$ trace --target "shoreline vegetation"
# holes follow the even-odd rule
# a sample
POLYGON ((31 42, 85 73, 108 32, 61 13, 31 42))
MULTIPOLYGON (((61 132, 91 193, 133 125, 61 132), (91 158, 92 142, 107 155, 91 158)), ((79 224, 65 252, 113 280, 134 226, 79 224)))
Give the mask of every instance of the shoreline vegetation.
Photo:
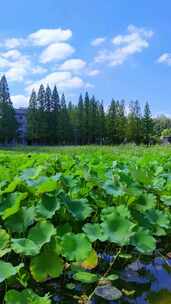
MULTIPOLYGON (((171 150, 170 146, 154 146, 150 147, 131 145, 119 146, 41 147, 17 147, 11 150, 0 150, 0 284, 1 296, 0 303, 9 304, 24 304, 34 304, 77 303, 81 304, 106 303, 128 303, 131 299, 135 304, 139 295, 150 304, 155 304, 154 300, 158 295, 158 290, 154 291, 152 285, 156 279, 150 272, 151 267, 157 268, 159 264, 170 269, 171 194, 171 150)), ((170 301, 171 295, 168 291, 167 296, 170 301)), ((161 291, 160 297, 165 293, 161 291)))

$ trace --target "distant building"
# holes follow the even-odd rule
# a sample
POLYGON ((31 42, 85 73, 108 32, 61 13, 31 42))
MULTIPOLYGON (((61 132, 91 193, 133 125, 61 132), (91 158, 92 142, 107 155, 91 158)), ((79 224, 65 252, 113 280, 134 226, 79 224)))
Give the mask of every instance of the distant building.
POLYGON ((17 129, 18 138, 17 142, 21 144, 27 144, 27 120, 26 115, 27 109, 25 108, 18 108, 20 109, 15 109, 16 118, 18 125, 18 131, 17 129))
POLYGON ((171 144, 171 136, 163 136, 161 139, 161 143, 166 144, 171 144))

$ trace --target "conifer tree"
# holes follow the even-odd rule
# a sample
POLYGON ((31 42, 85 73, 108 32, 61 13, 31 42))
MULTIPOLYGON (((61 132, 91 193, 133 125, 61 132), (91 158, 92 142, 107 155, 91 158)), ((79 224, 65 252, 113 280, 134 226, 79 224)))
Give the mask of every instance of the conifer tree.
POLYGON ((152 138, 154 130, 153 132, 153 130, 154 126, 152 117, 149 104, 147 101, 145 104, 144 110, 143 121, 143 135, 144 143, 147 145, 149 145, 152 138))
POLYGON ((128 115, 128 122, 127 133, 128 141, 133 142, 137 143, 135 144, 140 144, 142 141, 143 136, 142 123, 141 110, 140 105, 138 101, 136 101, 130 103, 129 108, 130 111, 128 115))
POLYGON ((46 141, 48 144, 52 144, 53 142, 53 137, 54 133, 53 126, 53 122, 51 118, 52 118, 51 115, 52 106, 51 101, 51 94, 52 96, 51 90, 49 86, 50 85, 47 85, 45 93, 45 111, 46 127, 45 133, 46 135, 46 141))
POLYGON ((117 105, 115 100, 113 98, 112 100, 109 109, 107 117, 107 130, 108 140, 110 144, 116 144, 117 142, 117 105))
POLYGON ((47 135, 46 133, 47 129, 47 125, 45 109, 46 109, 45 96, 45 90, 43 84, 41 84, 37 95, 37 99, 38 115, 38 131, 39 143, 41 144, 45 144, 46 142, 47 135))
POLYGON ((5 76, 2 76, 1 80, 0 81, 0 141, 3 143, 8 143, 17 138, 17 123, 15 115, 15 111, 12 104, 10 97, 10 95, 7 81, 5 76))
POLYGON ((84 140, 84 144, 90 144, 91 131, 90 128, 90 101, 88 92, 85 93, 84 106, 84 120, 83 118, 84 124, 84 134, 83 136, 84 140))
POLYGON ((39 138, 38 137, 38 118, 39 118, 38 115, 37 102, 37 98, 35 90, 33 89, 29 100, 29 104, 27 112, 27 132, 28 140, 32 143, 37 143, 39 138))
POLYGON ((63 144, 68 144, 70 140, 71 129, 71 126, 68 113, 66 103, 65 96, 66 95, 62 94, 61 99, 61 103, 60 120, 60 142, 63 144))
POLYGON ((99 105, 99 142, 100 144, 104 144, 105 143, 106 131, 106 120, 104 108, 103 104, 103 100, 99 105))
POLYGON ((55 85, 53 90, 52 92, 51 103, 52 113, 51 117, 52 121, 53 142, 55 144, 59 144, 60 138, 60 111, 61 109, 60 104, 60 100, 56 85, 55 85))
POLYGON ((85 134, 84 121, 84 103, 82 95, 80 95, 79 98, 77 112, 77 128, 78 140, 78 144, 82 144, 81 145, 85 142, 84 136, 85 134))

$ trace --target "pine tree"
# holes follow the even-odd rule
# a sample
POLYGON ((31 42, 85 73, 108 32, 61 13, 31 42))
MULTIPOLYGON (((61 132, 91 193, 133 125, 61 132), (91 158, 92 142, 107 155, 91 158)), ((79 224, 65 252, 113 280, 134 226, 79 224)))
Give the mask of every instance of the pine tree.
POLYGON ((45 111, 46 127, 45 133, 46 135, 46 143, 48 144, 52 144, 53 142, 53 135, 54 131, 53 128, 53 124, 51 112, 52 108, 51 99, 52 94, 49 85, 47 85, 45 93, 45 111))
POLYGON ((135 144, 140 144, 142 141, 143 136, 142 123, 141 110, 140 105, 138 101, 134 101, 136 102, 131 102, 129 106, 129 110, 130 110, 128 117, 128 122, 127 133, 128 141, 133 142, 137 143, 135 144))
POLYGON ((124 142, 126 138, 126 123, 125 108, 125 104, 123 100, 119 102, 119 101, 116 102, 117 114, 116 121, 117 135, 118 139, 117 137, 117 143, 120 144, 124 142))
POLYGON ((83 136, 84 140, 84 144, 90 144, 91 133, 90 124, 90 101, 88 92, 85 93, 84 106, 84 120, 83 118, 84 126, 84 134, 83 136))
POLYGON ((106 120, 104 108, 103 104, 103 100, 99 105, 99 142, 100 144, 104 144, 106 135, 106 120))
POLYGON ((71 128, 70 130, 71 125, 69 119, 69 117, 66 104, 65 96, 66 95, 62 94, 61 99, 61 104, 60 121, 60 142, 63 144, 67 144, 70 142, 71 128))
POLYGON ((116 144, 118 140, 116 139, 118 138, 117 131, 117 105, 115 100, 113 98, 112 100, 109 109, 107 117, 107 132, 108 140, 110 144, 116 144))
POLYGON ((153 122, 153 120, 151 114, 150 107, 148 102, 147 101, 144 108, 143 123, 143 135, 144 143, 147 145, 149 145, 152 138, 154 125, 153 122))
POLYGON ((60 104, 60 100, 56 85, 54 88, 52 94, 51 101, 52 113, 51 117, 52 121, 53 128, 52 126, 53 138, 53 142, 54 144, 58 144, 60 141, 60 111, 61 109, 60 104))
POLYGON ((82 95, 80 95, 78 103, 77 114, 77 128, 78 140, 78 144, 82 144, 81 145, 85 142, 84 136, 85 134, 84 125, 84 104, 82 95))
POLYGON ((44 144, 46 143, 47 136, 46 131, 47 133, 47 125, 45 109, 46 109, 45 94, 45 90, 43 84, 41 84, 37 95, 37 99, 38 115, 38 131, 39 143, 44 144))
POLYGON ((28 140, 32 143, 37 143, 38 141, 38 115, 37 102, 37 98, 35 90, 32 91, 29 101, 29 104, 27 112, 27 128, 28 128, 27 132, 28 140))
POLYGON ((8 143, 17 138, 17 128, 18 127, 15 115, 15 111, 12 104, 10 97, 10 95, 7 81, 5 76, 2 76, 1 80, 0 81, 0 138, 1 142, 6 143, 8 143))
POLYGON ((6 77, 4 76, 6 75, 3 75, 0 81, 0 99, 5 102, 11 105, 12 105, 12 102, 11 102, 9 89, 6 77))

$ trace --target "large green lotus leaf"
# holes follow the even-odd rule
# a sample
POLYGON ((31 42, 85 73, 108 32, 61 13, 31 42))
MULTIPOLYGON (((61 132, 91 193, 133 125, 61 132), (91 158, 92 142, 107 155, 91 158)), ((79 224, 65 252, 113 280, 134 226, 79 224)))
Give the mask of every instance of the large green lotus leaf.
POLYGON ((103 233, 107 240, 114 243, 121 245, 125 245, 129 243, 129 238, 130 240, 131 235, 133 235, 133 228, 135 225, 134 223, 116 213, 114 213, 112 214, 107 216, 105 220, 101 225, 103 233))
POLYGON ((156 245, 156 241, 155 240, 148 230, 140 229, 134 234, 134 235, 131 240, 132 245, 134 245, 137 249, 139 251, 142 253, 147 254, 152 253, 155 249, 156 245))
POLYGON ((163 290, 165 289, 161 290, 160 291, 155 293, 155 292, 150 293, 148 296, 148 303, 151 304, 170 304, 171 302, 171 292, 167 290, 163 290))
POLYGON ((171 196, 169 195, 162 195, 160 198, 164 205, 165 204, 167 206, 171 206, 171 196))
POLYGON ((138 211, 143 212, 148 211, 146 210, 154 209, 156 205, 156 197, 151 193, 146 193, 142 195, 141 195, 137 201, 136 205, 135 206, 138 211))
POLYGON ((50 178, 48 178, 40 184, 39 185, 36 189, 36 192, 38 195, 46 193, 51 192, 57 189, 57 182, 53 179, 49 177, 50 178))
POLYGON ((21 269, 23 266, 23 264, 21 264, 15 267, 10 263, 5 262, 1 260, 0 261, 0 283, 9 278, 12 276, 16 275, 20 268, 21 269))
POLYGON ((71 224, 67 223, 63 224, 62 226, 62 224, 58 227, 57 228, 57 234, 62 237, 65 236, 63 235, 69 232, 72 232, 72 228, 71 224))
POLYGON ((8 248, 9 244, 10 237, 8 233, 7 234, 6 230, 2 229, 0 229, 0 257, 1 257, 6 254, 6 253, 10 251, 10 248, 8 248))
POLYGON ((26 193, 15 192, 10 194, 6 197, 1 198, 0 205, 0 214, 4 220, 9 217, 18 212, 20 208, 20 204, 22 200, 23 200, 27 197, 27 193, 26 193))
POLYGON ((96 223, 93 224, 89 223, 88 223, 83 226, 83 230, 91 242, 93 242, 97 240, 98 239, 102 241, 106 239, 105 238, 102 233, 102 230, 100 224, 96 223))
POLYGON ((22 181, 20 178, 16 177, 2 192, 0 193, 2 194, 14 192, 17 186, 20 185, 21 185, 22 181))
POLYGON ((151 174, 149 174, 149 173, 146 169, 138 167, 134 169, 132 167, 131 173, 135 180, 141 184, 149 186, 150 185, 151 185, 153 179, 152 178, 151 174))
POLYGON ((104 285, 102 286, 98 286, 96 287, 94 292, 95 294, 96 295, 106 300, 111 301, 116 300, 122 297, 122 295, 121 291, 117 288, 113 286, 109 285, 104 285))
POLYGON ((83 283, 93 283, 97 281, 98 281, 99 278, 98 275, 91 273, 83 271, 81 272, 79 272, 75 273, 73 277, 74 279, 83 283))
POLYGON ((157 229, 157 225, 158 226, 162 228, 168 229, 170 225, 170 222, 168 214, 166 212, 155 209, 153 211, 153 209, 146 212, 145 217, 149 222, 150 224, 155 226, 157 229))
POLYGON ((26 181, 30 179, 34 179, 38 178, 41 173, 43 170, 44 169, 40 166, 39 166, 32 168, 28 168, 23 171, 20 177, 21 177, 22 180, 26 181))
POLYGON ((109 216, 112 214, 119 214, 117 215, 124 217, 122 218, 127 218, 129 219, 131 215, 129 210, 127 206, 125 205, 118 205, 120 206, 115 206, 104 208, 101 213, 101 218, 103 221, 109 216))
POLYGON ((26 289, 20 292, 15 290, 10 290, 6 293, 5 298, 5 304, 51 304, 51 300, 50 300, 48 295, 46 295, 43 297, 41 297, 35 293, 30 289, 26 289))
POLYGON ((79 261, 83 261, 90 255, 92 248, 90 243, 88 239, 85 234, 81 233, 80 234, 66 233, 68 234, 64 235, 62 242, 63 256, 67 258, 67 259, 71 261, 74 260, 79 261))
POLYGON ((39 255, 31 259, 30 270, 33 277, 37 282, 41 282, 46 281, 49 277, 52 278, 56 278, 60 276, 62 274, 64 265, 63 262, 63 261, 56 252, 47 247, 45 247, 39 255))
POLYGON ((42 221, 42 222, 37 223, 34 227, 30 229, 28 236, 28 240, 29 239, 35 243, 35 244, 41 248, 45 243, 49 243, 51 239, 52 236, 56 234, 56 230, 52 224, 46 221, 42 221))
POLYGON ((36 207, 37 214, 42 217, 45 218, 49 219, 52 218, 56 211, 60 209, 60 201, 58 197, 56 195, 44 194, 40 200, 37 206, 36 207))
POLYGON ((82 199, 78 200, 72 200, 74 201, 67 200, 67 204, 69 211, 72 215, 74 217, 78 220, 80 221, 84 220, 88 217, 89 217, 93 210, 89 205, 87 199, 82 199))
POLYGON ((108 194, 115 197, 119 197, 124 195, 125 193, 121 187, 119 186, 113 185, 115 184, 111 181, 108 181, 104 183, 103 188, 107 194, 108 194))
POLYGON ((33 240, 23 238, 21 239, 12 239, 12 246, 11 246, 14 252, 17 252, 15 253, 20 254, 28 256, 34 256, 38 254, 39 254, 41 248, 32 241, 33 240))
POLYGON ((34 207, 26 208, 27 207, 22 207, 16 214, 9 217, 8 218, 5 222, 5 226, 12 232, 16 232, 21 233, 25 232, 29 226, 33 224, 36 212, 34 207))

